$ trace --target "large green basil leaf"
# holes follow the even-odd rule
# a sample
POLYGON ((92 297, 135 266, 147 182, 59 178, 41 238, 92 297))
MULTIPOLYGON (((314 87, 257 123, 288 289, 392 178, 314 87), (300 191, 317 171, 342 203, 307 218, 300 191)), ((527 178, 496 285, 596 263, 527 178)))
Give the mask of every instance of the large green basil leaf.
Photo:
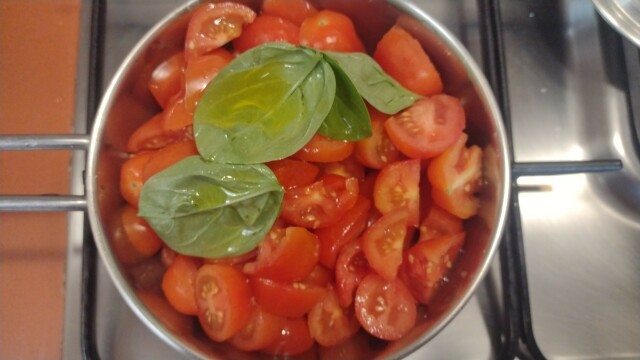
POLYGON ((336 92, 332 108, 325 120, 318 130, 321 134, 334 139, 341 140, 355 141, 367 138, 372 135, 370 116, 363 100, 358 91, 347 75, 337 62, 329 57, 324 58, 331 66, 335 75, 336 81, 336 92))
POLYGON ((421 98, 421 96, 410 91, 405 88, 387 74, 384 71, 371 57, 363 53, 352 53, 324 52, 324 54, 332 59, 339 64, 349 77, 362 97, 374 107, 378 110, 386 114, 395 114, 411 105, 417 100, 421 98))
POLYGON ((215 258, 239 255, 250 251, 256 247, 270 229, 280 212, 284 191, 271 171, 265 164, 249 165, 237 165, 206 162, 199 156, 192 156, 181 161, 150 178, 144 185, 140 196, 139 216, 143 217, 168 246, 179 253, 200 257, 215 258))
POLYGON ((290 156, 306 144, 316 132, 331 109, 336 91, 335 77, 330 66, 319 52, 281 43, 268 43, 245 52, 225 67, 207 87, 194 114, 194 133, 197 147, 202 156, 209 160, 222 163, 251 164, 262 163, 290 156))

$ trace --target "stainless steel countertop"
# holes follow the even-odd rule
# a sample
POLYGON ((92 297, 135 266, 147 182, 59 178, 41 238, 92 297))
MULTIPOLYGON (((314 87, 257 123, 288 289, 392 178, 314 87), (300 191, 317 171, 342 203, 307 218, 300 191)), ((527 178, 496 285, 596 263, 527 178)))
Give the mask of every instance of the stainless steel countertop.
MULTIPOLYGON (((516 161, 583 160, 617 158, 623 161, 624 171, 609 174, 521 177, 517 183, 524 189, 519 196, 522 217, 534 332, 542 352, 550 359, 591 359, 640 358, 640 222, 640 166, 632 128, 626 86, 627 78, 619 45, 621 40, 600 18, 590 0, 506 0, 501 3, 516 161)), ((98 287, 98 346, 102 358, 131 359, 136 358, 174 359, 180 357, 146 328, 123 303, 104 270, 100 267, 98 287)), ((412 355, 409 359, 489 359, 494 357, 491 337, 500 321, 486 306, 487 294, 497 291, 486 283, 450 325, 432 341, 412 355)), ((105 70, 105 79, 109 78, 128 51, 152 24, 182 2, 177 0, 109 0, 108 4, 105 70)), ((414 0, 415 4, 440 21, 461 39, 475 58, 481 63, 477 0, 414 0)), ((64 359, 81 359, 79 340, 79 298, 81 233, 74 230, 70 238, 67 283, 67 297, 64 359)), ((83 218, 72 215, 70 228, 77 229, 83 218)), ((80 113, 77 128, 79 132, 85 131, 80 113)), ((74 171, 81 176, 80 158, 74 171)), ((488 275, 498 279, 497 270, 488 275)), ((74 185, 83 186, 80 179, 74 185)))

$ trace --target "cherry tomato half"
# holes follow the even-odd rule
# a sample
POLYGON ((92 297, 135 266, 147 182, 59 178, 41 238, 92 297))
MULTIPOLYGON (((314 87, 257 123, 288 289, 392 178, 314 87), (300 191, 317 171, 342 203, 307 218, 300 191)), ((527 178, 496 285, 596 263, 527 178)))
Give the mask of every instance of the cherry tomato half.
POLYGON ((298 26, 307 18, 317 13, 317 9, 306 0, 263 0, 262 11, 263 14, 277 16, 290 21, 298 26))
POLYGON ((408 223, 409 226, 418 226, 419 221, 420 199, 420 160, 412 159, 392 163, 384 167, 380 172, 374 185, 374 202, 376 207, 382 214, 386 214, 397 209, 402 208, 406 210, 409 216, 408 223))
POLYGON ((364 165, 370 168, 377 169, 381 169, 386 165, 395 161, 399 158, 400 153, 387 134, 383 123, 390 117, 370 107, 368 107, 371 118, 371 122, 372 136, 363 140, 358 141, 355 145, 354 155, 357 160, 364 165))
POLYGON ((190 61, 187 65, 185 70, 184 101, 184 107, 186 114, 192 115, 195 111, 197 105, 206 87, 222 68, 233 60, 233 55, 228 51, 222 48, 215 50, 209 54, 197 58, 190 61))
POLYGON ((354 315, 352 308, 342 308, 339 303, 337 292, 332 288, 329 289, 324 296, 311 310, 308 315, 308 324, 311 336, 322 346, 333 346, 341 343, 347 340, 356 334, 360 328, 360 326, 354 315))
POLYGON ((120 177, 120 192, 124 199, 131 205, 136 208, 138 207, 139 199, 143 184, 145 180, 143 174, 146 166, 154 156, 155 152, 142 152, 137 154, 136 154, 124 162, 121 168, 120 177))
POLYGON ((310 334, 306 319, 303 317, 286 318, 283 328, 277 333, 278 335, 275 341, 267 347, 262 349, 262 351, 271 354, 281 356, 289 356, 301 354, 313 347, 314 341, 310 334))
POLYGON ((188 315, 198 315, 198 306, 196 300, 195 285, 199 262, 195 258, 178 254, 166 271, 162 280, 162 289, 165 296, 168 301, 178 312, 188 315))
POLYGON ((418 41, 405 30, 398 26, 393 26, 382 38, 378 43, 375 51, 373 57, 388 74, 409 90, 424 96, 428 96, 441 93, 443 89, 443 84, 440 75, 423 49, 418 41))
POLYGON ((127 147, 127 152, 136 153, 145 150, 156 150, 164 147, 171 143, 193 139, 192 127, 185 127, 177 131, 165 131, 164 124, 165 113, 160 113, 155 115, 145 122, 132 133, 128 140, 127 147))
POLYGON ((435 204, 432 204, 421 222, 419 227, 420 233, 419 241, 426 241, 441 236, 455 234, 463 232, 463 223, 461 219, 451 214, 435 204))
POLYGON ((330 226, 334 224, 354 206, 357 200, 359 187, 357 179, 353 178, 348 179, 338 175, 329 174, 324 176, 319 180, 308 186, 304 187, 298 187, 287 190, 284 195, 281 217, 293 225, 315 229, 330 226))
POLYGON ((423 159, 431 158, 441 153, 453 144, 460 136, 466 125, 465 114, 459 99, 446 95, 436 95, 429 98, 424 98, 416 102, 408 109, 389 118, 385 123, 385 128, 391 140, 400 151, 411 158, 423 159))
POLYGON ((195 145, 194 141, 190 140, 191 141, 185 141, 173 143, 153 153, 153 155, 144 168, 142 176, 143 184, 151 177, 157 173, 167 168, 185 158, 190 156, 199 155, 195 145))
POLYGON ((166 107, 170 99, 180 92, 182 83, 185 65, 186 65, 183 52, 180 52, 173 55, 164 61, 155 68, 151 75, 148 86, 150 91, 158 103, 162 108, 166 107))
POLYGON ((463 133, 455 144, 430 162, 428 169, 428 176, 432 186, 432 198, 435 203, 451 213, 462 219, 466 219, 476 214, 479 207, 479 199, 474 195, 480 186, 482 159, 482 151, 477 145, 466 148, 467 135, 463 133))
POLYGON ((315 286, 299 282, 292 283, 280 282, 262 278, 254 277, 250 277, 250 283, 257 303, 269 312, 280 316, 291 317, 297 317, 302 316, 308 312, 322 297, 326 291, 326 287, 315 286))
POLYGON ((240 270, 228 265, 212 264, 205 264, 199 268, 196 278, 195 288, 198 307, 198 319, 205 333, 212 339, 216 341, 223 341, 232 337, 247 325, 251 316, 251 301, 252 293, 245 277, 240 270))
POLYGON ((391 280, 396 278, 398 269, 402 261, 402 257, 405 240, 407 232, 407 225, 409 214, 405 209, 399 208, 384 215, 380 218, 369 228, 365 232, 362 237, 362 248, 369 264, 375 271, 387 280, 391 280))
POLYGON ((347 307, 351 305, 353 301, 355 291, 358 285, 367 274, 371 271, 364 253, 361 247, 361 242, 359 238, 349 242, 342 247, 338 256, 336 264, 336 289, 338 294, 339 302, 342 307, 347 307))
POLYGON ((274 173, 279 182, 286 190, 300 186, 307 186, 313 183, 317 178, 319 171, 319 167, 312 163, 304 161, 287 158, 284 159, 273 161, 266 164, 274 173))
POLYGON ((332 139, 316 133, 309 142, 302 148, 295 153, 292 157, 300 160, 323 163, 338 162, 346 159, 353 153, 354 147, 354 143, 352 142, 332 139))
POLYGON ((137 215, 137 209, 129 205, 125 205, 123 209, 122 218, 123 227, 129 241, 138 253, 144 256, 149 257, 155 254, 159 251, 163 244, 162 240, 158 236, 145 220, 137 215))
POLYGON ((188 62, 197 57, 219 48, 241 35, 243 24, 252 22, 256 16, 255 12, 247 6, 241 4, 230 2, 223 2, 221 3, 205 3, 196 8, 193 13, 188 25, 185 43, 185 58, 188 62))
POLYGON ((387 280, 375 273, 371 273, 362 280, 357 289, 355 297, 355 308, 356 316, 362 327, 373 336, 386 340, 396 340, 402 337, 415 325, 417 314, 415 301, 407 288, 399 279, 387 280))
POLYGON ((233 346, 244 351, 254 351, 263 349, 277 341, 281 337, 281 332, 285 327, 287 319, 264 311, 260 306, 254 305, 248 324, 229 340, 233 346))

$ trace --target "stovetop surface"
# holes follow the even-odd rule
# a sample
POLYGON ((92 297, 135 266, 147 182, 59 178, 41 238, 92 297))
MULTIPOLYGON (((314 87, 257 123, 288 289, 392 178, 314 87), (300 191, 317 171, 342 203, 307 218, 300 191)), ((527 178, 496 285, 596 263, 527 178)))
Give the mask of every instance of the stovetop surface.
MULTIPOLYGON (((519 192, 515 195, 521 214, 532 324, 536 342, 544 356, 551 359, 640 359, 640 180, 636 128, 631 120, 640 107, 636 92, 640 83, 640 64, 638 50, 612 30, 602 21, 589 0, 501 0, 501 11, 510 112, 515 160, 521 162, 620 159, 625 167, 620 171, 608 173, 523 177, 518 178, 519 192)), ((413 354, 409 359, 495 359, 495 345, 500 342, 501 313, 487 305, 490 299, 501 298, 499 259, 496 259, 488 277, 461 313, 433 340, 413 354)), ((151 333, 124 304, 103 268, 99 264, 97 306, 97 346, 102 359, 175 359, 181 356, 151 333)), ((177 0, 107 0, 104 78, 109 79, 124 57, 150 26, 184 1, 177 0)), ((477 0, 413 0, 415 4, 446 26, 464 43, 479 64, 482 60, 477 0)), ((69 249, 64 359, 81 359, 79 339, 80 274, 82 231, 73 229, 69 249)), ((82 228, 82 215, 72 215, 72 229, 82 228)), ((86 131, 79 120, 77 130, 86 131)))

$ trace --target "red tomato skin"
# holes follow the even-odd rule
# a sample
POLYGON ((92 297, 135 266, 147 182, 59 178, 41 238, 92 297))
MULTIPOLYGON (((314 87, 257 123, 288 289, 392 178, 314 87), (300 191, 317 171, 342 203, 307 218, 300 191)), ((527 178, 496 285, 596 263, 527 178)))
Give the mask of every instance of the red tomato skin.
POLYGON ((122 221, 124 230, 130 242, 137 252, 146 257, 150 257, 158 252, 163 245, 162 241, 145 220, 137 215, 137 209, 129 205, 125 205, 122 214, 122 221))
POLYGON ((260 244, 256 261, 244 265, 243 270, 247 274, 278 281, 291 282, 300 281, 310 274, 318 262, 319 252, 319 242, 317 236, 306 229, 302 227, 288 227, 285 229, 280 229, 272 230, 260 244))
POLYGON ((170 100, 169 103, 163 113, 162 122, 162 128, 164 132, 170 134, 179 133, 183 133, 188 129, 192 129, 193 125, 193 116, 187 112, 187 110, 183 93, 180 93, 170 100))
POLYGON ((342 308, 339 303, 338 296, 336 292, 333 288, 329 288, 324 297, 312 308, 307 317, 310 334, 321 346, 334 346, 346 341, 356 334, 360 328, 360 326, 353 313, 353 308, 342 308))
POLYGON ((466 119, 463 107, 458 99, 448 95, 441 94, 418 100, 410 108, 390 117, 385 123, 385 129, 393 144, 406 156, 416 159, 430 159, 440 154, 456 142, 461 135, 466 125, 466 119))
POLYGON ((198 307, 198 319, 206 335, 215 341, 224 341, 229 339, 246 326, 250 319, 252 291, 247 282, 246 278, 241 271, 231 266, 218 264, 205 264, 199 268, 196 278, 196 296, 198 307))
POLYGON ((187 114, 192 116, 201 97, 206 87, 215 77, 221 69, 233 60, 234 56, 227 50, 221 48, 215 50, 209 54, 197 58, 190 61, 186 66, 185 72, 184 99, 184 109, 187 114))
POLYGON ((162 108, 166 107, 170 99, 180 92, 183 79, 184 70, 186 64, 183 53, 179 52, 171 56, 156 67, 151 75, 148 86, 150 91, 158 103, 162 108))
POLYGON ((299 40, 298 35, 299 31, 299 27, 293 23, 280 17, 268 15, 258 15, 252 23, 245 24, 241 35, 233 41, 234 49, 240 53, 244 52, 250 49, 269 42, 283 42, 295 45, 299 45, 299 40))
POLYGON ((286 19, 299 26, 307 18, 317 13, 318 11, 312 4, 305 0, 264 0, 262 6, 262 14, 277 16, 286 19))
POLYGON ((322 297, 326 291, 326 287, 321 287, 309 285, 300 282, 292 283, 279 282, 267 279, 255 277, 250 277, 250 283, 257 303, 270 313, 287 317, 299 317, 305 315, 322 297))
POLYGON ((271 169, 281 185, 287 190, 296 187, 311 185, 316 180, 320 170, 319 167, 312 163, 300 160, 285 158, 285 159, 273 161, 265 164, 271 169))
POLYGON ((166 300, 162 295, 146 291, 138 290, 137 294, 139 298, 153 315, 157 317, 167 328, 170 331, 177 334, 186 335, 192 334, 194 327, 192 317, 177 312, 166 300))
POLYGON ((255 12, 247 6, 241 4, 230 2, 222 2, 220 3, 204 3, 195 9, 189 22, 187 29, 185 44, 185 59, 188 62, 197 57, 205 54, 221 47, 241 35, 243 24, 253 22, 256 16, 255 12))
POLYGON ((407 232, 407 223, 409 216, 408 212, 404 209, 400 208, 384 215, 375 222, 371 227, 366 230, 361 239, 361 243, 362 249, 370 266, 381 276, 388 280, 396 279, 399 266, 402 262, 402 255, 407 232))
POLYGON ((445 235, 415 244, 405 253, 405 261, 403 265, 403 280, 410 290, 416 300, 422 304, 428 304, 435 294, 442 281, 443 277, 447 274, 454 264, 464 243, 465 237, 465 233, 457 233, 459 234, 445 235))
POLYGON ((129 138, 127 144, 127 152, 136 153, 146 150, 157 150, 175 142, 184 141, 193 139, 192 127, 183 128, 181 131, 165 131, 164 124, 164 113, 159 113, 152 117, 135 130, 129 138))
POLYGON ((424 96, 429 96, 441 93, 443 90, 443 84, 439 73, 418 41, 405 30, 398 26, 393 26, 382 38, 377 45, 373 57, 388 74, 409 90, 424 96))
POLYGON ((143 183, 147 181, 152 176, 189 156, 199 155, 195 145, 194 141, 184 141, 171 144, 153 153, 153 155, 144 168, 142 176, 143 183))
POLYGON ((300 44, 304 46, 326 51, 351 52, 365 52, 366 50, 356 31, 355 27, 351 19, 345 15, 341 13, 329 10, 322 10, 303 21, 300 27, 300 44))
POLYGON ((462 219, 467 219, 476 214, 479 208, 479 200, 474 193, 479 189, 482 175, 482 150, 476 145, 466 148, 467 136, 464 132, 457 141, 443 153, 431 161, 427 169, 428 177, 432 186, 432 201, 454 215, 462 219))
POLYGON ((290 356, 302 354, 313 347, 314 341, 310 334, 306 319, 303 317, 292 317, 286 319, 283 327, 278 333, 277 340, 265 348, 262 349, 263 352, 274 355, 283 356, 290 356))
POLYGON ((355 146, 353 142, 332 139, 316 133, 309 142, 302 148, 295 153, 292 157, 299 160, 321 163, 339 162, 348 158, 353 152, 355 146))
POLYGON ((346 178, 356 178, 361 184, 364 180, 365 176, 365 169, 363 165, 356 160, 353 156, 350 156, 344 160, 336 162, 332 162, 324 163, 319 164, 320 170, 321 175, 329 174, 333 174, 342 176, 346 178))
POLYGON ((374 202, 376 207, 383 215, 400 208, 406 209, 409 214, 408 225, 417 227, 419 223, 420 197, 420 186, 419 188, 421 168, 420 161, 416 159, 411 159, 392 163, 384 167, 379 174, 374 185, 374 202))
POLYGON ((264 311, 260 306, 254 305, 250 320, 247 325, 232 337, 229 341, 234 347, 244 351, 255 351, 263 349, 277 341, 280 337, 280 333, 285 326, 287 319, 264 311))
POLYGON ((355 205, 358 196, 359 186, 357 179, 353 178, 346 179, 338 175, 329 174, 324 176, 309 186, 293 188, 285 192, 281 215, 282 218, 291 224, 312 229, 316 229, 333 225, 355 205))
POLYGON ((335 267, 336 261, 341 248, 348 242, 360 236, 367 226, 368 213, 372 203, 364 197, 359 196, 354 206, 334 225, 316 230, 315 233, 318 237, 320 246, 319 262, 325 266, 332 269, 335 267))
POLYGON ((166 299, 176 311, 186 315, 198 315, 198 307, 195 294, 195 284, 198 268, 198 264, 194 258, 179 254, 167 269, 162 280, 162 289, 166 299))
POLYGON ((381 339, 392 341, 402 338, 415 324, 417 317, 417 311, 415 301, 406 286, 399 279, 387 280, 375 273, 371 273, 362 280, 357 289, 355 297, 355 305, 356 317, 363 328, 372 335, 381 339))
POLYGON ((154 156, 154 152, 141 152, 126 160, 121 167, 120 178, 120 193, 127 203, 136 208, 138 208, 140 193, 145 180, 143 175, 146 166, 154 156))

